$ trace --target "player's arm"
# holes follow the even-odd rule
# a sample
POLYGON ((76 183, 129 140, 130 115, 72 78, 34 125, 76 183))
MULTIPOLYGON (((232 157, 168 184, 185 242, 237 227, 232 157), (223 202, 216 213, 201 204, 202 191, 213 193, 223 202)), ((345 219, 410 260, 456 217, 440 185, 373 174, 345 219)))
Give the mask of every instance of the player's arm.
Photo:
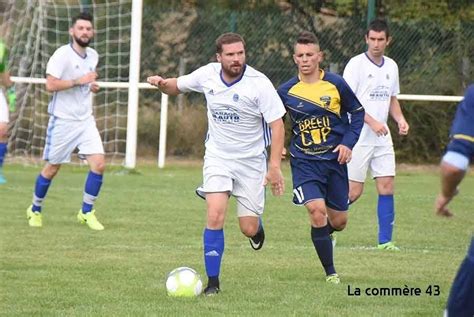
POLYGON ((51 92, 60 91, 73 88, 73 87, 81 85, 93 83, 98 76, 96 72, 90 72, 79 78, 70 80, 60 79, 48 74, 46 80, 46 87, 47 91, 51 92))
POLYGON ((7 87, 7 88, 12 86, 14 84, 12 80, 11 79, 10 75, 8 71, 4 71, 6 72, 1 73, 1 82, 2 86, 7 87))
POLYGON ((400 104, 396 96, 392 96, 390 102, 390 106, 389 111, 392 118, 397 122, 399 130, 399 134, 402 135, 406 135, 408 134, 409 126, 402 112, 400 104))
POLYGON ((157 87, 161 92, 166 94, 169 95, 175 96, 181 93, 182 92, 178 89, 177 82, 177 78, 168 78, 166 79, 158 75, 154 75, 156 76, 151 76, 147 78, 147 82, 152 85, 157 87))
POLYGON ((435 203, 436 214, 440 216, 449 217, 454 216, 449 210, 447 206, 454 196, 457 194, 458 190, 457 188, 460 183, 464 177, 465 171, 443 161, 440 166, 441 170, 441 191, 438 196, 435 203))
POLYGON ((386 124, 377 120, 371 116, 367 113, 365 113, 364 121, 377 135, 378 136, 383 136, 388 134, 388 129, 386 125, 386 124))
POLYGON ((273 195, 278 196, 284 194, 284 179, 281 170, 281 156, 284 146, 284 137, 285 133, 284 124, 283 120, 280 118, 270 123, 271 133, 272 137, 271 146, 271 152, 270 156, 268 172, 267 172, 265 184, 270 183, 273 195))

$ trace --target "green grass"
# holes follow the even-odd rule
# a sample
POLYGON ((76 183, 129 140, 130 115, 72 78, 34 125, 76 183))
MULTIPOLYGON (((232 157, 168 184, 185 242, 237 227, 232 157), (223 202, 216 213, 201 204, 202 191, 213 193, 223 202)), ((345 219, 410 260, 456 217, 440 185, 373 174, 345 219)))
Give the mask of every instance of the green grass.
POLYGON ((30 203, 35 179, 40 167, 7 165, 4 171, 10 182, 0 188, 0 316, 231 316, 441 316, 453 278, 466 250, 474 223, 473 177, 468 177, 452 207, 457 216, 452 219, 441 219, 433 215, 433 201, 439 186, 438 176, 433 172, 400 172, 396 180, 396 219, 395 240, 402 249, 398 254, 375 250, 377 232, 376 197, 373 182, 368 180, 363 198, 351 207, 348 228, 338 235, 335 263, 342 280, 342 286, 326 285, 323 272, 310 239, 310 228, 305 209, 291 204, 291 183, 288 167, 283 171, 287 177, 287 189, 284 198, 268 197, 264 219, 267 238, 264 248, 259 252, 252 251, 246 238, 240 233, 235 215, 235 204, 232 200, 225 228, 226 246, 221 275, 222 294, 211 298, 176 299, 167 297, 164 285, 167 273, 178 266, 191 266, 204 275, 202 248, 202 232, 205 221, 205 203, 194 195, 194 190, 201 180, 201 169, 199 165, 187 166, 179 164, 160 170, 152 166, 140 166, 137 173, 122 173, 117 169, 110 169, 106 175, 103 189, 96 205, 98 217, 107 228, 102 232, 94 232, 76 222, 75 216, 80 207, 86 171, 84 167, 65 166, 53 182, 44 205, 44 227, 39 229, 28 227, 24 212, 30 203), (365 288, 419 287, 422 291, 421 296, 366 296, 365 288), (430 285, 439 285, 440 296, 429 296, 423 292, 430 285), (348 286, 361 289, 361 296, 349 296, 348 286))

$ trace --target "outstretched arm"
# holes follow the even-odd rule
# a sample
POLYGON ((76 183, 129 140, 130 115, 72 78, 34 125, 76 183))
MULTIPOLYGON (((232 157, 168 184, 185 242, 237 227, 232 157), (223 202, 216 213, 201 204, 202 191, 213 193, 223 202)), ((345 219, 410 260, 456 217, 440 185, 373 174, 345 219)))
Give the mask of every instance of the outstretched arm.
POLYGON ((147 82, 152 85, 158 87, 160 91, 168 95, 170 95, 174 96, 179 94, 182 92, 178 89, 177 82, 177 78, 168 78, 166 79, 158 75, 154 75, 156 76, 151 76, 147 78, 147 82))
POLYGON ((272 134, 271 153, 269 162, 269 166, 267 174, 265 178, 265 185, 270 183, 273 195, 278 196, 284 194, 284 179, 281 170, 281 156, 284 146, 284 135, 285 133, 283 120, 280 118, 270 123, 270 126, 272 134))

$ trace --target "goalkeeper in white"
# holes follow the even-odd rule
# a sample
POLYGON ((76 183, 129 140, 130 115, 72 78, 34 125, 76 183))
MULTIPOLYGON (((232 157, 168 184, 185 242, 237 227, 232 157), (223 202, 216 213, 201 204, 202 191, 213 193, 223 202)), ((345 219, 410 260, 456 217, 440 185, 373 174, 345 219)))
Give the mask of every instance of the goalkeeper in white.
POLYGON ((264 208, 264 185, 269 182, 274 195, 282 195, 284 190, 284 182, 280 167, 281 154, 283 149, 284 129, 282 117, 285 113, 285 109, 270 80, 264 74, 245 64, 245 42, 240 35, 233 33, 225 33, 216 40, 216 55, 218 63, 210 63, 185 76, 165 79, 159 75, 147 78, 149 83, 158 87, 165 94, 176 95, 182 92, 194 91, 203 93, 207 99, 208 133, 205 145, 206 149, 203 172, 204 179, 203 186, 197 190, 198 195, 205 197, 207 204, 207 224, 203 234, 205 267, 209 280, 204 292, 206 296, 217 294, 220 290, 219 279, 221 261, 224 250, 224 235, 223 228, 230 194, 237 199, 237 214, 241 231, 245 236, 249 237, 252 247, 257 250, 261 248, 265 237, 260 217, 264 208), (266 147, 271 144, 271 154, 267 172, 266 147))
POLYGON ((41 212, 42 204, 52 180, 59 170, 62 164, 70 162, 72 152, 78 147, 80 157, 87 159, 90 169, 85 184, 82 208, 76 216, 80 223, 87 224, 92 230, 104 230, 103 225, 97 220, 93 206, 101 188, 105 167, 104 148, 92 112, 92 93, 96 93, 100 89, 95 81, 97 77, 96 68, 98 61, 98 55, 96 51, 88 46, 94 34, 92 16, 87 13, 82 13, 72 19, 72 25, 69 30, 72 42, 57 49, 48 62, 46 71, 47 75, 46 89, 54 94, 47 109, 50 115, 43 157, 47 162, 36 181, 32 204, 27 210, 27 216, 30 227, 42 227, 42 216, 41 212))

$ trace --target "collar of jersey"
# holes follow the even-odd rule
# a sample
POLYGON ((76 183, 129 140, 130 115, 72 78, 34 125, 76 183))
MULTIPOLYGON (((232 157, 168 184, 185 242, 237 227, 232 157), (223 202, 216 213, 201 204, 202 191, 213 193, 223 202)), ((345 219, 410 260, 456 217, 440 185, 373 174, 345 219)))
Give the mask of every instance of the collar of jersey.
POLYGON ((368 55, 366 51, 365 53, 364 53, 368 60, 376 66, 380 68, 383 66, 385 61, 384 56, 382 58, 382 63, 379 65, 374 62, 368 55))
POLYGON ((246 68, 246 63, 243 68, 242 74, 235 80, 229 83, 226 82, 223 77, 222 73, 222 69, 221 68, 220 75, 221 81, 228 87, 230 87, 235 84, 239 82, 242 78, 245 72, 246 68))
POLYGON ((87 57, 87 50, 86 52, 84 56, 83 56, 77 52, 74 48, 72 44, 72 41, 70 44, 71 49, 80 57, 83 59, 86 59, 87 57))

